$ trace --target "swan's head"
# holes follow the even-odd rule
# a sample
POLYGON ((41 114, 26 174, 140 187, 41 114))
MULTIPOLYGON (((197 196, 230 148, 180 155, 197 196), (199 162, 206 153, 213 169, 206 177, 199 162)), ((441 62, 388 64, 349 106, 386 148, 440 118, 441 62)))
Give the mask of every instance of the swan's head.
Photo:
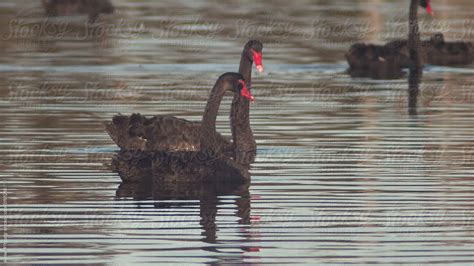
POLYGON ((426 12, 432 16, 434 15, 434 13, 432 9, 431 4, 430 5, 431 0, 420 0, 420 6, 421 6, 426 9, 426 12))
POLYGON ((257 71, 262 72, 263 72, 264 68, 262 62, 262 54, 263 46, 261 42, 257 40, 250 40, 245 46, 244 52, 250 60, 254 62, 256 67, 257 71))
POLYGON ((221 75, 216 83, 216 84, 220 89, 221 90, 225 91, 229 91, 233 93, 238 94, 243 97, 253 102, 254 98, 251 94, 250 90, 247 85, 243 77, 240 73, 229 72, 222 75, 221 75))
POLYGON ((242 79, 240 79, 238 80, 239 84, 239 89, 241 96, 245 97, 246 98, 251 101, 255 100, 253 99, 255 98, 251 95, 250 91, 247 86, 244 80, 242 79))

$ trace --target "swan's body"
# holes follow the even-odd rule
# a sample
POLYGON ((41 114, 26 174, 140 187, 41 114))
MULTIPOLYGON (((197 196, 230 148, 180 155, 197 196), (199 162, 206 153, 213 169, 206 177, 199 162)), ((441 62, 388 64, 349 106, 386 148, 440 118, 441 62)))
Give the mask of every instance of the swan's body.
POLYGON ((409 66, 409 57, 395 49, 382 45, 359 43, 352 45, 348 53, 345 54, 349 65, 348 73, 353 77, 368 77, 376 79, 382 79, 399 78, 404 75, 402 69, 409 66))

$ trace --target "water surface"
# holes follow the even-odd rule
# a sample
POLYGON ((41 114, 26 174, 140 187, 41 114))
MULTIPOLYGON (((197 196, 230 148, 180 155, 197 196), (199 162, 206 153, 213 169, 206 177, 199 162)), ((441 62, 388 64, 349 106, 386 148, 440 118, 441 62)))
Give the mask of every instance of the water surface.
MULTIPOLYGON (((300 1, 291 5, 286 1, 229 1, 224 4, 213 1, 143 1, 114 0, 116 14, 100 17, 94 26, 86 26, 87 16, 46 19, 39 2, 6 0, 0 3, 0 166, 3 220, 3 263, 64 263, 68 262, 105 263, 291 263, 440 263, 471 264, 474 247, 474 128, 473 66, 451 68, 428 66, 425 70, 415 108, 409 106, 408 79, 381 81, 349 78, 345 73, 344 53, 354 41, 381 42, 405 36, 406 6, 402 1, 300 1), (210 88, 220 73, 237 70, 242 47, 251 37, 264 41, 265 74, 254 75, 252 89, 257 101, 251 105, 252 127, 258 143, 258 156, 251 169, 251 185, 228 189, 184 188, 171 196, 147 187, 120 184, 119 176, 110 170, 110 161, 117 149, 104 130, 103 123, 117 113, 168 114, 199 121, 210 88)), ((420 14, 425 35, 441 29, 449 39, 474 40, 471 24, 474 15, 471 0, 433 2, 436 13, 435 20, 420 14)), ((229 135, 228 114, 230 101, 227 97, 222 106, 217 129, 229 135)))

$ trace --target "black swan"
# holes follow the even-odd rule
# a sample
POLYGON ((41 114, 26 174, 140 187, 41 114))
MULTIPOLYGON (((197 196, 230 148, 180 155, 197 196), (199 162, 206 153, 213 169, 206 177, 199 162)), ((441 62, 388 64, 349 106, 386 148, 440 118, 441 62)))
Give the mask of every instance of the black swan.
MULTIPOLYGON (((210 104, 222 99, 224 92, 218 80, 211 93, 217 99, 210 99, 204 113, 202 124, 200 129, 201 133, 201 146, 199 151, 155 152, 152 159, 152 173, 154 182, 162 184, 195 183, 208 183, 241 184, 250 181, 249 167, 254 158, 256 146, 253 146, 254 150, 247 150, 251 145, 256 143, 247 143, 248 138, 242 138, 243 141, 236 141, 233 153, 228 153, 220 147, 218 142, 215 125, 219 107, 217 104, 210 104)), ((248 100, 243 99, 234 100, 234 104, 241 102, 248 102, 248 100)))
POLYGON ((409 35, 407 41, 394 41, 384 45, 378 45, 362 43, 353 44, 346 54, 346 58, 349 65, 348 73, 354 77, 368 77, 376 79, 389 79, 402 77, 403 73, 402 69, 410 67, 416 62, 412 62, 413 53, 416 49, 416 55, 422 62, 419 47, 425 44, 420 41, 417 16, 418 6, 424 7, 429 14, 433 13, 429 0, 411 0, 410 4, 409 21, 409 35), (407 52, 402 52, 404 47, 407 52))
POLYGON ((426 45, 422 46, 426 51, 427 64, 437 65, 450 66, 471 64, 474 60, 474 48, 472 43, 468 42, 459 41, 453 42, 445 42, 443 33, 437 33, 433 35, 430 41, 430 45, 426 45))
MULTIPOLYGON (((256 143, 250 126, 249 111, 249 101, 240 95, 236 94, 233 99, 231 111, 231 127, 234 145, 243 151, 256 151, 256 143)), ((239 72, 244 78, 248 86, 251 86, 252 63, 255 62, 256 71, 263 72, 262 55, 263 46, 261 42, 256 40, 250 40, 244 47, 241 57, 239 68, 239 72)))
MULTIPOLYGON (((112 122, 105 125, 108 133, 112 139, 122 150, 155 151, 195 151, 200 150, 200 122, 192 122, 170 116, 156 116, 151 118, 147 118, 139 114, 134 114, 130 116, 117 115, 113 118, 112 122)), ((234 145, 238 143, 241 148, 245 150, 255 150, 256 146, 249 120, 249 102, 245 95, 239 94, 234 94, 234 98, 231 110, 231 126, 233 138, 233 143, 218 134, 216 140, 220 146, 224 147, 229 150, 234 150, 234 145)), ((244 47, 241 58, 239 71, 248 86, 251 86, 251 69, 254 61, 258 71, 263 71, 262 58, 262 52, 263 46, 260 41, 251 40, 244 47)))
POLYGON ((90 21, 94 23, 100 14, 111 14, 114 12, 114 8, 112 4, 109 0, 42 0, 42 3, 47 15, 50 16, 64 16, 80 14, 88 14, 90 21))
MULTIPOLYGON (((249 180, 248 168, 241 167, 240 164, 247 165, 253 161, 255 151, 244 151, 246 142, 237 142, 233 149, 229 149, 229 143, 224 141, 222 136, 217 133, 215 125, 220 103, 226 91, 231 91, 243 97, 240 101, 248 101, 253 99, 240 73, 224 73, 216 82, 210 94, 203 116, 202 123, 197 127, 190 129, 199 146, 195 151, 177 150, 165 150, 165 149, 153 151, 133 150, 123 150, 119 152, 117 156, 113 158, 112 166, 114 171, 118 173, 124 182, 140 182, 144 176, 149 176, 153 164, 153 171, 160 174, 160 178, 167 176, 181 176, 181 180, 208 181, 201 177, 204 172, 208 175, 222 174, 226 176, 224 179, 233 180, 249 180), (187 173, 197 173, 196 169, 201 168, 202 172, 191 177, 182 172, 176 171, 176 167, 181 167, 189 169, 184 171, 187 173), (211 163, 213 167, 202 167, 203 163, 209 166, 211 163)), ((184 124, 184 120, 176 120, 184 124)))

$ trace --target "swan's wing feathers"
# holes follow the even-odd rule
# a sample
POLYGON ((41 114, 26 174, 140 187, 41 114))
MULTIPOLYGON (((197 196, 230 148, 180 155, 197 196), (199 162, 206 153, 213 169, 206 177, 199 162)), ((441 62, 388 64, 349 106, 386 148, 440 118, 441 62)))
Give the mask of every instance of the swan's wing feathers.
POLYGON ((200 149, 200 123, 188 121, 186 120, 170 116, 158 116, 146 128, 146 138, 148 141, 147 146, 147 150, 158 150, 171 151, 186 150, 191 151, 200 149))
MULTIPOLYGON (((106 128, 113 141, 122 149, 127 150, 162 151, 197 151, 201 149, 200 141, 201 125, 199 122, 193 122, 170 116, 156 116, 149 118, 139 114, 133 114, 129 116, 118 115, 113 118, 111 123, 106 124, 106 128)), ((223 151, 228 150, 232 148, 232 143, 221 135, 217 134, 215 138, 219 149, 223 151)))

